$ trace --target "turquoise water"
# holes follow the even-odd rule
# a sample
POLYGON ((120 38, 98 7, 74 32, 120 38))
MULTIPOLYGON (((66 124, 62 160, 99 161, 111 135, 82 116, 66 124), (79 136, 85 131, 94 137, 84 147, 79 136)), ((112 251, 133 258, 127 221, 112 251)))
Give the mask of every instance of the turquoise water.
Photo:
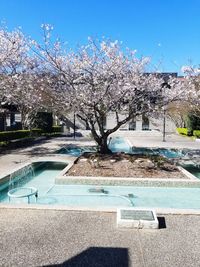
MULTIPOLYGON (((193 209, 200 209, 200 188, 152 187, 120 186, 102 186, 100 187, 92 185, 55 185, 55 177, 66 167, 67 164, 55 162, 48 162, 44 163, 39 163, 33 164, 34 176, 28 176, 28 179, 24 179, 20 186, 29 187, 35 187, 38 191, 37 203, 35 196, 31 197, 30 202, 31 203, 54 205, 66 205, 70 207, 133 207, 166 208, 193 209)), ((9 189, 8 183, 5 185, 1 185, 0 190, 0 202, 5 203, 9 202, 7 194, 9 189)), ((11 198, 10 202, 13 204, 20 203, 27 203, 27 198, 21 198, 17 199, 11 198)))
MULTIPOLYGON (((28 180, 26 176, 24 180, 21 181, 19 186, 30 187, 34 187, 38 189, 38 193, 39 197, 45 194, 49 188, 53 186, 55 181, 55 177, 68 165, 64 163, 54 162, 46 162, 44 163, 33 163, 34 175, 34 177, 29 175, 28 180)), ((4 186, 0 186, 0 202, 9 202, 8 196, 7 195, 9 188, 9 181, 6 188, 4 189, 3 190, 4 186)), ((10 202, 19 203, 24 202, 22 203, 27 203, 27 198, 13 199, 11 198, 10 202)), ((35 198, 34 197, 30 198, 35 202, 35 198)))
MULTIPOLYGON (((156 148, 152 148, 132 147, 130 145, 124 138, 120 137, 113 137, 108 140, 108 143, 109 147, 113 153, 121 152, 128 153, 136 155, 160 155, 164 156, 168 158, 176 158, 183 157, 185 152, 175 149, 156 148)), ((62 154, 66 154, 74 156, 78 156, 77 157, 81 155, 85 152, 95 152, 97 151, 96 147, 87 146, 87 147, 81 146, 83 147, 71 146, 70 147, 66 147, 59 150, 57 153, 62 154)))
POLYGON ((89 185, 54 185, 45 196, 39 198, 38 201, 39 204, 50 204, 65 205, 73 207, 75 206, 81 207, 85 206, 90 207, 108 207, 127 206, 157 208, 168 208, 191 209, 200 209, 200 188, 193 188, 149 187, 120 186, 103 186, 107 194, 98 193, 98 194, 89 192, 89 188, 95 188, 95 186, 89 185))
POLYGON ((200 179, 200 167, 190 165, 186 166, 188 165, 182 167, 184 168, 189 172, 195 176, 200 179))
MULTIPOLYGON (((132 207, 130 206, 138 207, 161 208, 169 208, 192 209, 200 209, 200 188, 187 188, 165 187, 146 187, 124 186, 102 186, 100 187, 92 185, 55 185, 54 180, 61 170, 66 166, 61 163, 45 163, 35 167, 35 177, 24 183, 24 187, 34 187, 38 189, 38 195, 37 204, 62 205, 66 205, 72 207, 126 207, 132 207), (105 193, 101 192, 103 187, 105 193), (93 193, 89 192, 92 188, 93 193)), ((7 197, 8 188, 0 191, 0 196, 1 202, 9 202, 8 195, 7 197)), ((11 199, 11 203, 27 203, 27 198, 21 198, 19 199, 11 199)), ((35 198, 32 198, 30 202, 35 204, 36 202, 35 198)))
POLYGON ((56 153, 63 154, 65 154, 73 156, 78 157, 84 153, 87 152, 95 152, 97 151, 96 147, 89 146, 85 147, 85 146, 80 147, 74 146, 70 146, 68 147, 64 147, 57 151, 56 153))
POLYGON ((131 147, 127 141, 125 141, 125 139, 121 137, 113 137, 115 138, 111 138, 108 142, 109 142, 109 147, 113 153, 120 152, 131 153, 131 147))

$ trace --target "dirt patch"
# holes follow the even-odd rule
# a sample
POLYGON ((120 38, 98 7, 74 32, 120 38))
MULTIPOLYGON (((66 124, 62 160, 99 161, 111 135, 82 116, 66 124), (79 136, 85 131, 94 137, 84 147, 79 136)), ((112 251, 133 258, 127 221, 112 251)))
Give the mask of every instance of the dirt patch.
POLYGON ((160 156, 149 156, 151 157, 143 156, 139 156, 123 154, 105 155, 101 155, 93 153, 86 153, 78 159, 70 170, 65 174, 68 176, 91 176, 95 177, 99 176, 104 177, 122 177, 145 178, 170 178, 190 179, 182 173, 172 161, 166 159, 160 156))

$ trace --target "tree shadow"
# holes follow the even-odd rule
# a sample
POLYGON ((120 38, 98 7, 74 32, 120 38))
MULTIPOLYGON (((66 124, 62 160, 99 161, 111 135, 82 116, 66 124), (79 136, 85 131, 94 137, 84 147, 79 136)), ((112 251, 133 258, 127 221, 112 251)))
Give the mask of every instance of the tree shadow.
POLYGON ((129 266, 129 262, 128 249, 126 248, 101 247, 100 247, 91 247, 71 258, 60 264, 46 265, 43 267, 51 267, 55 266, 62 267, 96 267, 94 266, 101 267, 118 267, 124 266, 122 267, 127 267, 129 266))
POLYGON ((71 133, 66 134, 66 137, 75 137, 73 136, 78 137, 83 137, 83 136, 81 132, 77 132, 77 130, 75 133, 71 132, 71 133))
POLYGON ((163 229, 168 228, 166 226, 166 222, 164 217, 157 217, 159 224, 159 229, 163 229))

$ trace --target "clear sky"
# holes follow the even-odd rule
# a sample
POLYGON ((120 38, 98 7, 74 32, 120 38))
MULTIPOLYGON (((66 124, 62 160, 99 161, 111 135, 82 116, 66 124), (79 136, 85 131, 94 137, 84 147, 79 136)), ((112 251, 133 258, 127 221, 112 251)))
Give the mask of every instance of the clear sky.
POLYGON ((152 57, 152 68, 156 65, 162 71, 179 71, 182 65, 191 64, 200 65, 200 0, 0 0, 0 20, 5 21, 9 29, 21 26, 23 31, 27 34, 38 40, 41 36, 41 31, 40 27, 42 23, 48 23, 54 26, 55 35, 68 42, 70 47, 74 47, 77 44, 86 44, 88 36, 101 38, 103 36, 113 39, 122 41, 124 46, 138 51, 138 56, 148 56, 152 57))

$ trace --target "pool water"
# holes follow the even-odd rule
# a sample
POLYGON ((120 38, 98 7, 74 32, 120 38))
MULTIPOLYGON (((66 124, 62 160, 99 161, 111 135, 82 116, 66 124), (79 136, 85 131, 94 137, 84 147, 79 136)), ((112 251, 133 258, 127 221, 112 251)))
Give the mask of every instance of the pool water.
MULTIPOLYGON (((47 163, 43 163, 34 167, 35 171, 35 176, 25 182, 24 187, 35 187, 38 191, 37 203, 33 197, 30 202, 39 205, 43 204, 54 205, 65 205, 71 207, 91 207, 95 208, 106 207, 112 208, 113 207, 138 207, 161 208, 197 209, 200 209, 200 188, 153 187, 120 186, 101 186, 101 187, 93 185, 55 185, 55 178, 63 168, 65 168, 66 164, 60 163, 47 163)), ((10 202, 7 195, 9 187, 0 190, 0 202, 6 203, 10 202)), ((11 204, 20 203, 27 203, 27 198, 21 198, 19 199, 11 199, 11 204)))
POLYGON ((184 153, 185 152, 174 149, 156 148, 146 148, 138 147, 140 148, 134 147, 133 146, 131 153, 131 154, 138 155, 160 155, 169 158, 180 158, 184 156, 184 153))
MULTIPOLYGON (((132 147, 124 138, 120 137, 113 137, 108 140, 108 145, 112 152, 115 153, 120 152, 129 153, 135 155, 160 155, 164 156, 168 158, 180 158, 184 156, 185 154, 184 152, 176 149, 155 148, 132 147)), ((62 154, 66 154, 78 157, 84 153, 85 152, 96 152, 97 148, 93 146, 85 146, 80 147, 74 146, 69 146, 59 149, 56 153, 62 154)))
POLYGON ((108 193, 104 194, 100 193, 98 194, 89 192, 89 189, 94 188, 96 186, 88 185, 54 185, 43 198, 42 196, 38 201, 41 204, 59 204, 70 206, 105 207, 128 206, 140 207, 159 208, 169 208, 192 209, 200 209, 200 188, 187 188, 165 187, 146 187, 124 186, 103 186, 103 189, 108 193))
POLYGON ((199 166, 190 165, 186 166, 188 165, 184 165, 181 167, 185 168, 185 169, 196 177, 200 179, 200 166, 198 167, 199 166))
POLYGON ((120 137, 113 137, 115 138, 110 138, 108 142, 108 145, 110 149, 113 153, 120 152, 131 153, 131 146, 124 138, 120 137))
POLYGON ((72 156, 78 157, 84 153, 87 152, 96 152, 97 150, 97 148, 96 147, 88 146, 76 147, 78 146, 70 146, 68 147, 64 147, 57 151, 56 153, 63 154, 71 155, 72 156))
MULTIPOLYGON (((38 189, 38 193, 39 197, 45 194, 48 189, 54 185, 55 178, 67 165, 66 163, 56 162, 36 162, 38 163, 33 163, 32 165, 34 172, 34 176, 23 177, 21 178, 26 178, 21 180, 20 181, 20 187, 34 187, 38 189)), ((7 194, 10 188, 9 187, 9 181, 5 184, 0 186, 0 202, 9 202, 9 199, 7 194)), ((10 199, 10 202, 12 202, 16 203, 16 201, 22 203, 20 202, 26 203, 28 199, 24 198, 21 198, 23 199, 10 199)), ((17 175, 16 177, 13 177, 13 179, 18 179, 17 175)), ((35 200, 32 196, 31 200, 35 201, 35 200)), ((17 185, 16 183, 16 187, 18 187, 17 185)))

